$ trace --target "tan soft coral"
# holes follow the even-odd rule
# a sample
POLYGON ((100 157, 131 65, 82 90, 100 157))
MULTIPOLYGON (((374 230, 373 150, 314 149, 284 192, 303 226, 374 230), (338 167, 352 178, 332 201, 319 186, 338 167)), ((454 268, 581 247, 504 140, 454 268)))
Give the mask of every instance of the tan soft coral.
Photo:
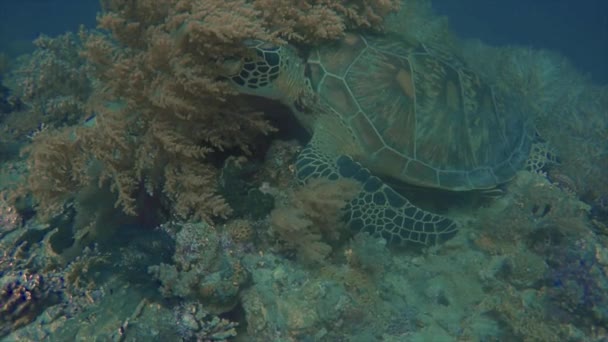
POLYGON ((325 179, 314 179, 305 185, 295 190, 290 196, 288 203, 273 210, 270 219, 272 228, 285 250, 294 250, 298 258, 304 262, 310 264, 319 263, 326 259, 332 251, 331 242, 339 239, 344 231, 345 226, 341 219, 342 210, 360 189, 356 182, 344 179, 336 181, 332 181, 325 179))
POLYGON ((216 168, 207 159, 210 154, 228 149, 240 150, 242 154, 250 154, 249 146, 257 136, 271 132, 272 128, 259 113, 249 110, 245 104, 237 100, 228 102, 224 99, 233 93, 228 85, 218 81, 217 67, 213 67, 218 54, 214 49, 223 44, 217 37, 213 39, 215 29, 206 29, 199 21, 203 5, 186 6, 187 2, 166 2, 162 3, 113 1, 106 4, 109 11, 99 19, 100 26, 112 31, 112 37, 96 34, 86 37, 86 49, 83 53, 92 65, 101 83, 90 102, 97 115, 95 129, 80 131, 79 140, 88 159, 100 162, 104 167, 99 174, 99 184, 106 184, 118 194, 117 205, 130 215, 137 212, 137 199, 143 191, 152 196, 163 195, 170 200, 172 213, 182 218, 207 219, 228 214, 231 209, 217 193, 216 168))
MULTIPOLYGON (((290 8, 295 8, 293 1, 276 2, 272 4, 262 1, 184 1, 147 2, 112 1, 108 8, 114 10, 100 18, 100 26, 111 31, 122 44, 111 49, 113 58, 106 58, 111 64, 98 63, 104 83, 126 100, 125 117, 137 112, 138 129, 143 133, 142 142, 138 148, 150 150, 135 156, 138 170, 153 170, 157 168, 151 155, 157 156, 158 162, 194 164, 203 162, 208 153, 237 147, 246 155, 252 141, 261 133, 267 133, 272 130, 260 113, 250 110, 244 102, 234 96, 232 88, 220 79, 219 61, 241 52, 242 42, 248 39, 258 39, 274 41, 278 38, 289 38, 285 33, 291 31, 312 41, 322 38, 335 38, 341 31, 332 36, 311 36, 310 32, 324 27, 333 31, 338 13, 325 4, 318 4, 325 11, 335 13, 334 19, 322 16, 312 21, 313 16, 303 13, 293 14, 294 21, 289 31, 276 30, 277 17, 283 19, 290 8), (143 49, 141 41, 129 37, 135 34, 140 35, 149 42, 143 49), (278 11, 271 16, 271 10, 278 11)), ((177 184, 168 179, 163 189, 176 199, 196 196, 211 198, 209 210, 202 210, 200 205, 190 207, 203 216, 203 212, 222 216, 228 212, 227 206, 212 192, 189 194, 182 186, 179 192, 167 184, 177 184)), ((185 166, 179 168, 189 170, 192 177, 208 179, 216 171, 208 164, 197 168, 185 166)), ((109 47, 107 42, 99 41, 96 36, 91 42, 90 51, 96 53, 98 45, 109 47)), ((371 13, 371 4, 352 10, 352 14, 366 9, 371 13)), ((109 54, 104 54, 89 55, 92 60, 109 54)), ((181 204, 198 202, 178 200, 181 204)), ((340 17, 342 22, 350 22, 346 17, 340 17)), ((189 211, 180 204, 181 212, 189 211)), ((215 189, 208 181, 208 190, 215 189)), ((174 173, 164 173, 170 179, 174 173)), ((346 7, 341 7, 344 16, 346 7)))
POLYGON ((254 8, 258 10, 270 31, 291 42, 299 42, 311 44, 337 39, 343 35, 344 31, 348 29, 365 28, 380 30, 386 15, 399 9, 400 1, 394 0, 355 0, 348 1, 314 0, 297 1, 289 0, 254 0, 250 2, 254 8))
MULTIPOLYGON (((137 214, 142 196, 160 197, 160 203, 165 203, 172 214, 187 219, 211 219, 228 215, 231 209, 217 191, 218 153, 227 153, 248 156, 256 139, 275 130, 261 113, 251 108, 251 100, 237 95, 229 83, 223 80, 221 68, 224 62, 244 52, 244 42, 250 39, 265 40, 280 44, 293 40, 302 43, 311 43, 339 37, 345 28, 379 27, 383 15, 397 7, 396 1, 348 1, 338 4, 329 1, 195 0, 103 0, 102 5, 104 12, 98 19, 99 27, 110 34, 93 33, 81 35, 86 47, 81 53, 89 63, 96 86, 87 104, 96 115, 95 128, 75 130, 78 148, 72 157, 102 166, 94 176, 99 184, 112 190, 118 195, 116 205, 128 214, 137 214)), ((61 168, 71 164, 69 159, 48 163, 33 172, 42 173, 51 168, 61 168)), ((31 189, 38 198, 50 195, 37 189, 31 189)), ((86 174, 88 166, 85 162, 75 174, 86 174)), ((83 184, 72 184, 77 188, 83 184)))
POLYGON ((28 153, 28 168, 29 172, 25 178, 24 188, 18 188, 14 195, 25 195, 26 191, 34 193, 39 206, 38 213, 43 220, 51 218, 58 213, 62 212, 62 206, 81 188, 91 182, 87 177, 88 161, 82 152, 80 143, 72 137, 72 132, 69 128, 55 131, 43 131, 35 136, 32 143, 24 149, 24 153, 28 153))

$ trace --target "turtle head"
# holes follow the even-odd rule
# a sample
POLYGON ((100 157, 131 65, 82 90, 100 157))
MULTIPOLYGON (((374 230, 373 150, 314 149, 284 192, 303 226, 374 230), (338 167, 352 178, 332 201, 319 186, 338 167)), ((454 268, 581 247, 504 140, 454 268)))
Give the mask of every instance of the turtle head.
POLYGON ((258 40, 249 40, 244 43, 250 52, 245 57, 225 63, 226 76, 238 91, 242 93, 277 100, 295 110, 300 110, 296 107, 313 92, 309 81, 305 76, 304 71, 305 67, 303 59, 299 56, 295 48, 289 45, 280 46, 258 40))

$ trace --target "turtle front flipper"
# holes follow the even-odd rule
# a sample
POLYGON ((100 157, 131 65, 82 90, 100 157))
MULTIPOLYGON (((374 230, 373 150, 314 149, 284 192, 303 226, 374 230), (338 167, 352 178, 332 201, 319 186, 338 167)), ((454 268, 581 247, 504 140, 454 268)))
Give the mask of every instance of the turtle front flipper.
POLYGON ((349 227, 356 231, 364 231, 376 236, 382 236, 388 243, 399 244, 410 242, 432 245, 451 238, 457 232, 457 224, 449 218, 420 209, 390 187, 377 177, 372 175, 368 170, 348 156, 342 155, 335 158, 322 152, 320 148, 315 148, 315 144, 311 143, 303 149, 296 163, 296 175, 301 182, 306 182, 310 179, 322 177, 332 180, 347 178, 355 180, 361 184, 361 191, 347 205, 344 209, 345 219, 349 227))

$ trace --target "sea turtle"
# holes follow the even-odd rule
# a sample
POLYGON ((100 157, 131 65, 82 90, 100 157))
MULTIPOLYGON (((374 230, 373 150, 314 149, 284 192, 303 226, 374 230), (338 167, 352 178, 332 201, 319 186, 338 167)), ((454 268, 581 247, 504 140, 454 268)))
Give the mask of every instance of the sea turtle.
POLYGON ((304 60, 302 52, 291 46, 278 46, 260 41, 247 41, 250 55, 231 65, 227 77, 240 92, 278 100, 290 107, 299 121, 313 136, 298 158, 296 164, 296 176, 303 182, 316 177, 335 179, 343 177, 354 179, 362 184, 361 191, 345 208, 346 221, 353 229, 381 236, 391 243, 410 242, 432 244, 450 237, 456 232, 458 224, 451 218, 419 208, 390 186, 396 181, 417 186, 455 191, 490 189, 513 178, 517 171, 525 166, 532 142, 532 134, 516 101, 507 101, 457 58, 416 41, 389 34, 375 36, 350 33, 338 41, 312 49, 304 60))

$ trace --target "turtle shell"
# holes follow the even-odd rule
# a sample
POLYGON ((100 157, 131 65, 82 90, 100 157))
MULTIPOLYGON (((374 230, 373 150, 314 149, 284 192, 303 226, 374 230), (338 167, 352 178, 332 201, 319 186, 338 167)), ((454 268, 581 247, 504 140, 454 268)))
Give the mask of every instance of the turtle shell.
POLYGON ((522 111, 513 103, 508 103, 458 59, 431 49, 423 44, 394 36, 363 36, 348 33, 341 41, 313 50, 306 66, 307 75, 325 107, 339 116, 344 126, 335 129, 349 129, 360 150, 359 161, 377 175, 389 177, 415 185, 452 190, 488 189, 509 180, 523 167, 529 154, 531 142, 522 111))

